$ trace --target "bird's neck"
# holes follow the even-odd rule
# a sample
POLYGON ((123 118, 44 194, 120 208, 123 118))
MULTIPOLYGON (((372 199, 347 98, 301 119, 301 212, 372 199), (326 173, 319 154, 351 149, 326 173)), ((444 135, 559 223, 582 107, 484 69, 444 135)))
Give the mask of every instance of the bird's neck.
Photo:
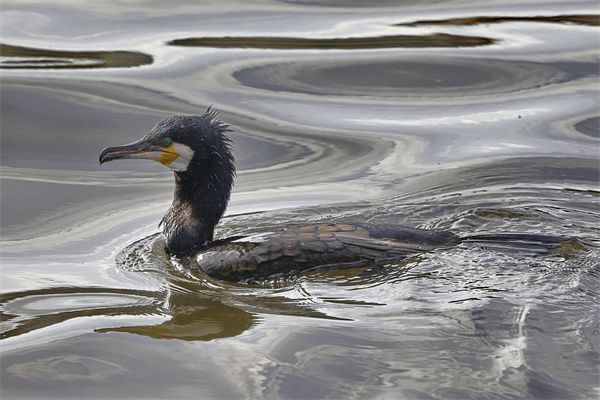
POLYGON ((200 247, 212 242, 214 229, 227 207, 233 182, 233 174, 229 171, 209 165, 193 165, 185 172, 175 172, 175 189, 173 203, 162 221, 164 234, 166 238, 169 251, 176 254, 187 254, 200 247))

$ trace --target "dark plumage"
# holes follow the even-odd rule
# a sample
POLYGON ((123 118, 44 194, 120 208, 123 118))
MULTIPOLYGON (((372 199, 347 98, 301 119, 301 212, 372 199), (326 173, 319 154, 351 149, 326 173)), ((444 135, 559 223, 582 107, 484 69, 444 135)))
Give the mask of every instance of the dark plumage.
MULTIPOLYGON (((160 224, 170 253, 181 256, 195 255, 199 267, 211 276, 229 280, 240 280, 314 268, 389 262, 409 254, 457 244, 462 241, 451 232, 425 230, 392 225, 340 224, 329 224, 290 226, 274 231, 213 241, 214 228, 222 216, 228 203, 235 176, 235 167, 229 138, 230 128, 217 119, 217 113, 210 110, 200 116, 174 116, 161 121, 143 138, 129 145, 107 148, 100 154, 100 163, 122 158, 145 158, 159 161, 174 171, 176 185, 173 202, 160 224)), ((497 240, 495 236, 476 238, 481 241, 497 240)))
POLYGON ((200 116, 172 116, 160 122, 147 134, 136 142, 123 146, 106 148, 100 155, 100 163, 122 158, 148 158, 162 163, 173 170, 175 178, 175 189, 173 202, 159 225, 164 234, 169 252, 179 255, 188 254, 212 241, 214 228, 225 211, 228 203, 235 176, 234 158, 231 149, 231 140, 227 135, 230 131, 229 127, 216 118, 217 112, 210 110, 200 116), (187 162, 180 162, 185 158, 187 162))
POLYGON ((231 140, 225 135, 230 131, 229 127, 216 119, 216 113, 209 111, 200 117, 180 116, 171 117, 157 124, 150 133, 149 137, 169 135, 173 141, 187 145, 195 151, 186 171, 174 171, 176 185, 173 203, 159 224, 163 229, 169 251, 179 255, 188 254, 197 248, 212 242, 214 228, 226 210, 235 176, 234 158, 231 149, 231 140))
POLYGON ((216 278, 238 281, 266 277, 271 275, 311 269, 353 267, 372 265, 379 265, 403 258, 409 255, 459 243, 459 238, 450 232, 425 230, 399 226, 378 226, 356 223, 354 224, 313 224, 289 226, 283 229, 250 236, 223 239, 213 242, 201 249, 196 258, 199 267, 208 274, 216 278))

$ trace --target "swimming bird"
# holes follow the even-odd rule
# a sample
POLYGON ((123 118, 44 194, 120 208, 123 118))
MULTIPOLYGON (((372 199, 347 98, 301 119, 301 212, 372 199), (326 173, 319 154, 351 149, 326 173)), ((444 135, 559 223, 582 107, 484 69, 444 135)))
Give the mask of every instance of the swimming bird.
POLYGON ((345 223, 313 224, 286 226, 276 230, 247 235, 214 240, 214 229, 224 213, 228 204, 236 172, 230 136, 232 129, 218 118, 217 113, 209 108, 202 116, 172 116, 158 123, 141 139, 129 144, 104 149, 99 156, 100 164, 117 159, 149 159, 157 161, 172 170, 175 177, 175 190, 172 204, 159 224, 165 239, 167 252, 179 257, 194 256, 199 268, 212 277, 233 281, 246 280, 311 269, 387 263, 414 254, 461 243, 461 239, 451 232, 419 229, 395 225, 377 225, 361 223, 345 223))

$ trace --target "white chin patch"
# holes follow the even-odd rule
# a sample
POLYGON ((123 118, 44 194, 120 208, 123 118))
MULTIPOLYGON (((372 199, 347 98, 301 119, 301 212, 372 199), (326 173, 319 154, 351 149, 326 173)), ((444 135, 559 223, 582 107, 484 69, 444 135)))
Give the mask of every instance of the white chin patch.
POLYGON ((167 165, 168 168, 174 171, 182 172, 187 170, 188 166, 194 155, 194 151, 188 146, 180 143, 174 142, 173 146, 175 150, 179 155, 178 158, 173 161, 167 165))

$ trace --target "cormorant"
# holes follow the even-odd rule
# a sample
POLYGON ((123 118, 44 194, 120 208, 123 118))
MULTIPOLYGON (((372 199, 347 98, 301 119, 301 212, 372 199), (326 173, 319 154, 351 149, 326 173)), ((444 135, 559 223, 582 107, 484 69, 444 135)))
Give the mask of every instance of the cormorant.
POLYGON ((210 276, 231 281, 238 281, 321 267, 335 267, 387 262, 398 259, 410 254, 458 244, 462 240, 452 232, 426 230, 393 225, 347 224, 327 224, 287 226, 275 232, 259 233, 255 235, 213 240, 214 228, 226 209, 235 177, 235 168, 229 135, 231 128, 217 118, 217 113, 210 109, 201 116, 172 116, 160 122, 140 140, 123 146, 109 147, 103 150, 99 158, 100 163, 120 159, 151 159, 161 163, 173 171, 176 185, 172 204, 160 223, 168 252, 177 256, 194 256, 200 268, 210 276))

